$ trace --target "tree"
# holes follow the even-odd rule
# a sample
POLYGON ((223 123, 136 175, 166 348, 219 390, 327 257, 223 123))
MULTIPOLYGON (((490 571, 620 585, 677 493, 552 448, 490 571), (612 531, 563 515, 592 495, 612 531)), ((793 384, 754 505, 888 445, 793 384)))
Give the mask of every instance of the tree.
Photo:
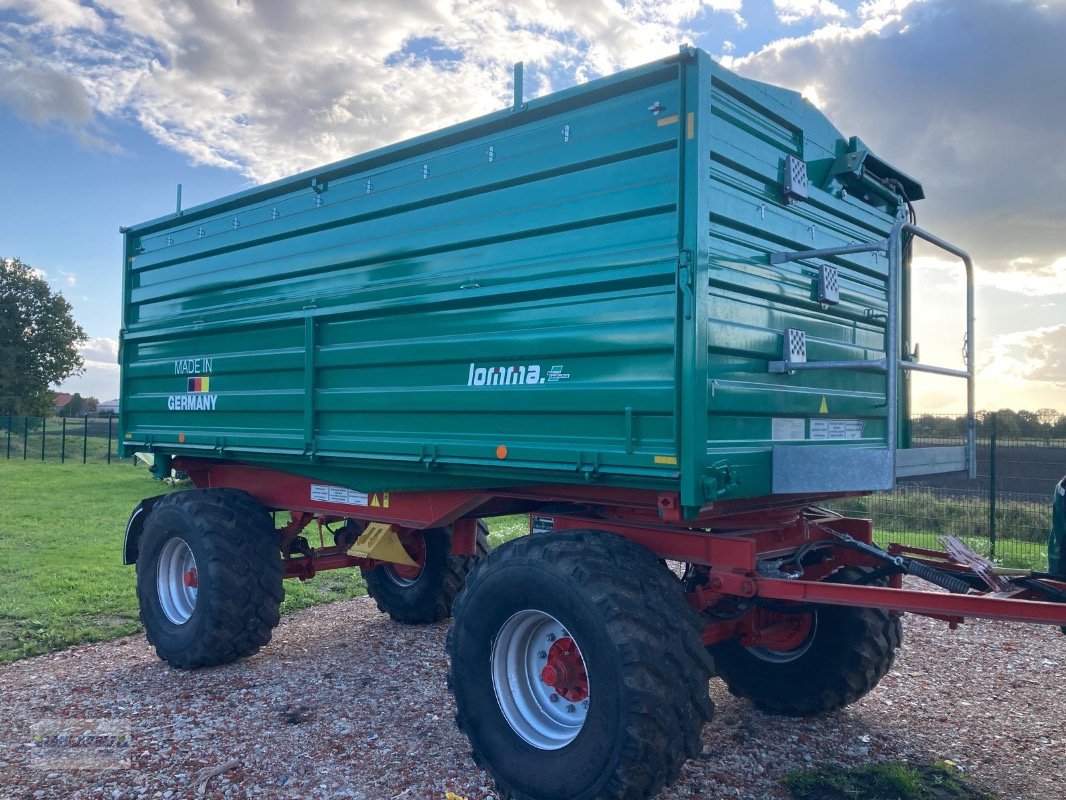
POLYGON ((74 393, 70 401, 64 410, 61 416, 74 417, 83 416, 86 411, 86 406, 85 399, 78 393, 74 393))
POLYGON ((61 294, 53 292, 46 281, 32 268, 17 258, 0 258, 0 411, 21 414, 44 414, 50 410, 51 394, 48 387, 82 371, 83 361, 76 348, 87 340, 85 332, 74 320, 71 305, 61 294))

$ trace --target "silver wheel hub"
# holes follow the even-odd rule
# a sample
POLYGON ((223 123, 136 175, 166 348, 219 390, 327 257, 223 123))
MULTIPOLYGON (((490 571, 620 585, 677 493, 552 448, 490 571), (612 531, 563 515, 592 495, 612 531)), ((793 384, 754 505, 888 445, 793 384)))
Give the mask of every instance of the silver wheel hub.
POLYGON ((580 733, 587 717, 591 697, 589 679, 585 669, 585 661, 576 642, 559 621, 549 614, 529 608, 515 613, 502 625, 490 655, 493 689, 503 716, 510 726, 524 741, 541 750, 557 750, 569 745, 580 733))
POLYGON ((195 610, 198 588, 198 572, 196 562, 192 552, 187 543, 181 538, 173 537, 164 544, 158 560, 157 569, 157 592, 162 610, 169 621, 178 626, 187 622, 195 610))

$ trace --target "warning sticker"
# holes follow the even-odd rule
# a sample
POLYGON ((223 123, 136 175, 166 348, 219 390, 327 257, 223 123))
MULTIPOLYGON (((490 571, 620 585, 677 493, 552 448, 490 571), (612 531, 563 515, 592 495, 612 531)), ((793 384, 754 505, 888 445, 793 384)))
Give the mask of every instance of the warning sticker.
POLYGON ((312 484, 310 488, 310 499, 314 501, 357 506, 368 506, 369 500, 368 494, 359 492, 342 487, 327 485, 312 484))
POLYGON ((856 440, 862 438, 865 421, 856 419, 810 419, 810 440, 856 440))
POLYGON ((772 418, 772 439, 776 441, 787 440, 802 440, 806 438, 806 423, 804 419, 792 418, 772 418))

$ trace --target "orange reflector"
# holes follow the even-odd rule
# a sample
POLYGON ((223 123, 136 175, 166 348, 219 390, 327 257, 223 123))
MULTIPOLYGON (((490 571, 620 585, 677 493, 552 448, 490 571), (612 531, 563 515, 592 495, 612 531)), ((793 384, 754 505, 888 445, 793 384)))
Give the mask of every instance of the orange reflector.
POLYGON ((506 446, 501 444, 497 447, 496 451, 496 455, 498 459, 504 459, 507 457, 508 451, 506 446))
POLYGON ((184 443, 186 438, 184 433, 179 433, 178 438, 178 442, 180 443, 184 443))

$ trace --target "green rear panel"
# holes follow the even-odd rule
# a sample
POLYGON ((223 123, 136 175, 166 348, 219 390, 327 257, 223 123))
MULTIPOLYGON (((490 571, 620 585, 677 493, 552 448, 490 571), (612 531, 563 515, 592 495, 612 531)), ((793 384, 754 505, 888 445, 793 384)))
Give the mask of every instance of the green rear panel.
POLYGON ((126 450, 235 459, 297 472, 371 491, 575 482, 681 491, 685 506, 768 494, 775 417, 779 434, 820 416, 863 420, 862 438, 835 444, 884 443, 885 377, 850 373, 771 376, 766 361, 780 357, 783 328, 805 329, 811 358, 868 357, 884 348, 885 260, 863 255, 843 262, 841 304, 823 311, 812 291, 812 266, 767 267, 767 252, 870 240, 886 235, 896 212, 851 195, 840 199, 837 182, 815 189, 818 162, 839 156, 842 136, 796 94, 741 80, 694 51, 484 118, 131 228, 126 233, 121 423, 126 450), (806 161, 812 176, 810 201, 786 206, 781 193, 783 158, 790 153, 806 161))
POLYGON ((896 219, 897 204, 834 180, 821 187, 821 178, 847 145, 840 133, 797 93, 743 79, 711 63, 710 96, 703 98, 711 152, 709 212, 708 272, 699 280, 708 355, 708 457, 728 463, 730 480, 740 485, 727 496, 771 493, 770 447, 791 442, 822 442, 827 446, 886 446, 886 379, 884 374, 840 371, 813 371, 784 375, 768 374, 768 361, 783 359, 784 331, 790 328, 806 333, 807 361, 878 359, 884 357, 888 263, 884 254, 867 253, 833 258, 838 271, 840 303, 824 306, 818 302, 818 267, 823 261, 769 265, 769 252, 831 248, 886 238, 896 219), (789 154, 806 163, 810 179, 808 199, 790 204, 782 203, 783 163, 789 154))

